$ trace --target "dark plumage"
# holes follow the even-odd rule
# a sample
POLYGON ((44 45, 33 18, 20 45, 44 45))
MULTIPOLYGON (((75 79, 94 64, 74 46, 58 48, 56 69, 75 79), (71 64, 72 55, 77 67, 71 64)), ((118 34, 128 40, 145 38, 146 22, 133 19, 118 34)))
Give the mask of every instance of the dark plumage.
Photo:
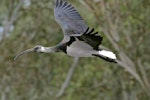
POLYGON ((64 38, 58 45, 51 47, 45 47, 38 45, 30 49, 24 51, 18 54, 14 59, 14 60, 19 57, 19 56, 29 52, 42 52, 46 53, 55 52, 63 52, 70 56, 77 57, 94 57, 96 56, 101 58, 107 61, 112 62, 116 62, 116 56, 113 52, 100 49, 99 46, 102 42, 103 38, 97 33, 99 32, 94 32, 94 28, 90 29, 85 22, 78 12, 75 7, 74 7, 69 3, 63 0, 56 0, 56 2, 54 10, 54 14, 56 22, 60 25, 64 34, 64 38))

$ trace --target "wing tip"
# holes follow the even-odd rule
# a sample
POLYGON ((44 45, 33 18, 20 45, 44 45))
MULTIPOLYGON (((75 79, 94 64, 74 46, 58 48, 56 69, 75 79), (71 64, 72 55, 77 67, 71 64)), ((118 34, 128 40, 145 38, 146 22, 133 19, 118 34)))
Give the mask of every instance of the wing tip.
POLYGON ((62 5, 63 1, 61 0, 56 0, 55 7, 58 7, 62 5))
POLYGON ((89 34, 95 36, 99 33, 98 31, 94 32, 96 30, 93 28, 90 29, 89 27, 85 30, 84 34, 89 34))

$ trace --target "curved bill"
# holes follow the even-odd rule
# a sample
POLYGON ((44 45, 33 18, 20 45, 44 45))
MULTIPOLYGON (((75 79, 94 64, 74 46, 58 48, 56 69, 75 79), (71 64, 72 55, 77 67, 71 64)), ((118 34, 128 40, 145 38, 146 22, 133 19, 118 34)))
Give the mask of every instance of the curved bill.
POLYGON ((27 53, 32 52, 34 51, 33 47, 32 49, 29 49, 21 52, 15 56, 13 60, 15 60, 22 55, 27 53))

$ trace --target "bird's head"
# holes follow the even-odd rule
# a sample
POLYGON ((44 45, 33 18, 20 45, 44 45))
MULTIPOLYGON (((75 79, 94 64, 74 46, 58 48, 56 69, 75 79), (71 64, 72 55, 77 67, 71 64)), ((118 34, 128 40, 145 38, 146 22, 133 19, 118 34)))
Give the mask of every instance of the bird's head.
POLYGON ((15 56, 14 60, 15 60, 20 56, 27 53, 32 52, 34 52, 41 53, 45 51, 45 48, 44 47, 40 45, 37 45, 32 48, 21 52, 15 56))
POLYGON ((45 49, 44 47, 40 45, 37 45, 32 48, 34 52, 36 52, 40 53, 46 50, 45 49))

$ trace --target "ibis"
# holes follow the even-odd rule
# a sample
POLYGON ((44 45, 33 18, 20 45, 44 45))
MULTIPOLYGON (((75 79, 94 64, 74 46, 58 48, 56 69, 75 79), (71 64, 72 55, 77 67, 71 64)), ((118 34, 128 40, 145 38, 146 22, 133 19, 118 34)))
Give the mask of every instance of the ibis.
POLYGON ((103 37, 98 34, 98 32, 96 32, 95 33, 94 28, 89 28, 79 13, 74 6, 64 0, 56 0, 55 4, 54 13, 55 19, 62 29, 64 36, 63 40, 60 43, 55 46, 50 47, 46 47, 39 45, 36 46, 32 48, 21 52, 15 56, 14 60, 15 60, 20 56, 27 53, 31 52, 35 52, 40 53, 40 52, 44 53, 63 52, 70 56, 75 57, 98 57, 109 62, 113 62, 116 63, 117 58, 115 54, 113 52, 106 50, 102 49, 99 47, 102 42, 103 38, 103 37))

